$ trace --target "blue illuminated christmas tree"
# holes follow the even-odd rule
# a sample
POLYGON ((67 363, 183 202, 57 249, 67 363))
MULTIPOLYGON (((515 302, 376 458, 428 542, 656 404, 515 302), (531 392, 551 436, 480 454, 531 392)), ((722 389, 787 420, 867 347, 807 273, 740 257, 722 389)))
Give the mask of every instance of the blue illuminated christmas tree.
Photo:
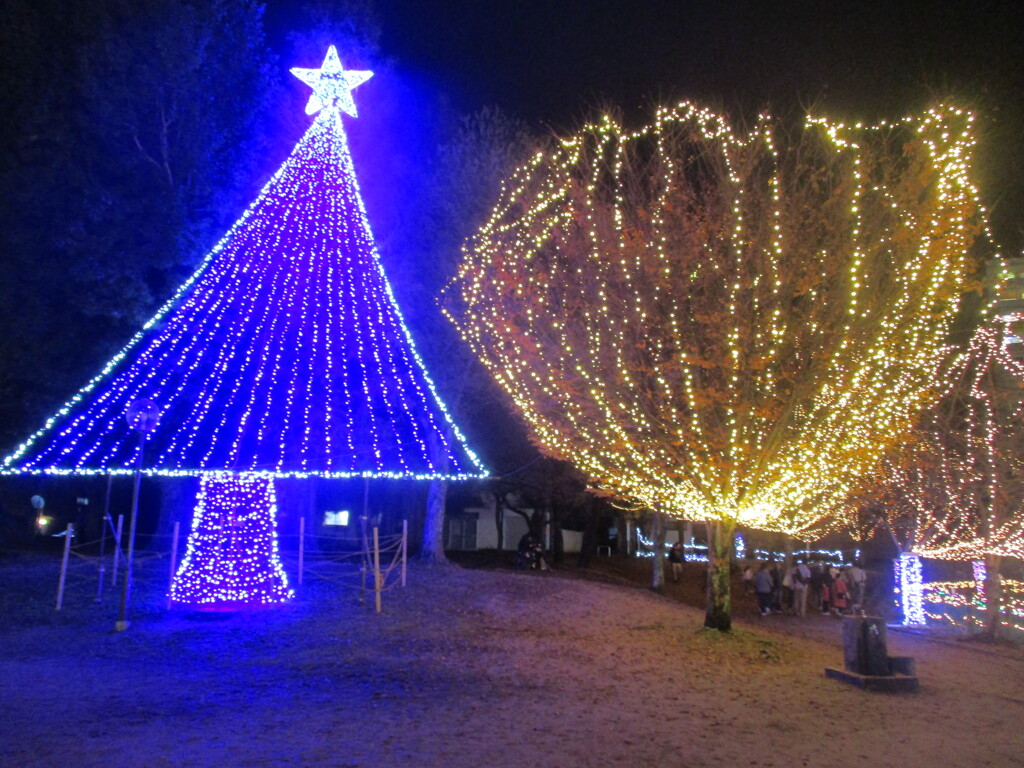
POLYGON ((317 118, 249 208, 204 259, 197 270, 118 355, 35 434, 3 460, 4 473, 67 474, 128 474, 136 470, 140 440, 123 416, 133 401, 151 399, 162 411, 159 424, 146 441, 142 467, 146 474, 203 476, 187 553, 171 593, 180 602, 277 602, 289 593, 277 557, 272 478, 313 476, 466 479, 487 474, 448 414, 416 350, 382 268, 361 198, 341 115, 357 115, 351 91, 373 73, 344 70, 332 45, 321 68, 291 70, 314 90, 305 111, 317 118))

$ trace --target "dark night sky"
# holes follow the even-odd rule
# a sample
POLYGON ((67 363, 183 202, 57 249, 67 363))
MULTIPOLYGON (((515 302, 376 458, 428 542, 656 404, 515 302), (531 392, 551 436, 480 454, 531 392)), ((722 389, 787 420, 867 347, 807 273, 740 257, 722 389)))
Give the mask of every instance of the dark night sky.
POLYGON ((1018 137, 1024 128, 1024 110, 1019 102, 1024 76, 1022 12, 1016 2, 943 2, 746 2, 529 0, 480 2, 469 0, 378 0, 383 55, 394 58, 396 72, 446 92, 456 106, 469 109, 493 103, 538 125, 566 131, 607 103, 623 109, 628 119, 645 119, 651 106, 687 98, 751 115, 766 105, 779 114, 815 106, 815 112, 858 121, 899 117, 948 96, 979 111, 982 143, 978 171, 987 205, 993 207, 1004 245, 1019 247, 1020 220, 1024 211, 1024 186, 1018 181, 1024 169, 1018 137))
POLYGON ((519 0, 515 3, 456 0, 379 0, 384 53, 397 56, 399 65, 423 74, 469 101, 497 103, 537 119, 569 119, 604 96, 625 107, 684 96, 752 104, 824 97, 827 102, 858 110, 900 111, 931 91, 1021 86, 1020 42, 1024 41, 1016 3, 1000 2, 789 2, 697 2, 658 0, 643 2, 519 0))
MULTIPOLYGON (((461 112, 495 104, 539 130, 572 131, 606 105, 619 108, 629 121, 649 120, 654 106, 690 99, 749 118, 766 105, 779 116, 792 117, 808 110, 834 118, 869 121, 901 117, 948 97, 980 113, 976 174, 1002 252, 1016 255, 1024 245, 1024 55, 1024 3, 1019 0, 909 0, 825 2, 816 0, 416 0, 365 0, 374 5, 381 32, 378 61, 353 61, 342 46, 341 58, 348 67, 370 65, 382 75, 356 91, 361 119, 347 122, 361 179, 379 233, 387 216, 403 216, 410 175, 406 170, 432 149, 430 129, 417 121, 417 113, 431 116, 440 92, 461 112)), ((289 66, 318 67, 324 50, 318 47, 310 59, 281 61, 277 72, 292 102, 279 105, 296 118, 281 121, 287 130, 247 182, 253 196, 309 124, 302 111, 309 89, 286 72, 289 66)), ((320 9, 363 0, 267 0, 268 48, 283 57, 289 49, 289 33, 303 31, 320 9)), ((77 16, 52 14, 55 26, 77 16)), ((21 82, 14 66, 1 75, 21 82)), ((40 8, 54 9, 67 0, 51 0, 40 8)), ((47 86, 57 89, 62 83, 58 71, 47 86)), ((40 0, 23 0, 28 8, 40 0)), ((48 323, 50 312, 38 312, 48 323)))

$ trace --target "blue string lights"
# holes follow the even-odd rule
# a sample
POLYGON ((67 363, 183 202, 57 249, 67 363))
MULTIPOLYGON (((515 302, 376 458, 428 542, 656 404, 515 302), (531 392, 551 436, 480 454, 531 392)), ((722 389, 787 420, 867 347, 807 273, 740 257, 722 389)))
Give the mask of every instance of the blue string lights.
POLYGON ((276 531, 276 501, 272 479, 258 476, 211 473, 202 476, 186 552, 172 583, 171 598, 173 602, 199 608, 281 603, 293 597, 278 555, 276 531))
POLYGON ((903 625, 922 625, 926 623, 923 596, 923 583, 921 558, 914 553, 900 553, 899 558, 894 561, 895 570, 896 592, 903 613, 903 625))
POLYGON ((172 584, 171 599, 180 604, 211 606, 279 603, 292 597, 277 552, 274 477, 465 479, 487 477, 486 471, 451 418, 415 348, 381 264, 358 186, 341 114, 357 114, 351 91, 373 73, 344 70, 333 45, 320 69, 291 70, 314 90, 306 109, 317 118, 255 200, 176 293, 107 365, 0 466, 2 474, 131 474, 138 471, 138 436, 123 417, 133 402, 150 400, 161 414, 159 426, 147 436, 141 472, 151 475, 201 475, 201 485, 186 554, 172 584))
POLYGON ((275 477, 371 477, 466 480, 487 474, 451 419, 418 354, 382 268, 359 191, 340 112, 354 112, 350 91, 372 73, 343 71, 332 46, 318 79, 315 70, 297 70, 302 80, 312 84, 320 113, 288 158, 251 205, 171 299, 108 365, 37 432, 3 461, 3 472, 45 474, 129 474, 135 470, 135 435, 122 417, 131 402, 145 397, 158 405, 163 414, 160 426, 147 440, 144 472, 155 475, 190 475, 215 471, 245 472, 275 477))

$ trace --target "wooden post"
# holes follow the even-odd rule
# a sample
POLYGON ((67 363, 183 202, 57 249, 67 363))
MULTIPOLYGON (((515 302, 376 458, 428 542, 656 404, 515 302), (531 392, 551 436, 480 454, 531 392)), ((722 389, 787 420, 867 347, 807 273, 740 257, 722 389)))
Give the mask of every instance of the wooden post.
POLYGON ((105 568, 104 555, 102 551, 103 547, 102 540, 101 542, 101 550, 99 567, 97 593, 95 600, 96 602, 100 602, 102 598, 105 574, 105 568))
POLYGON ((299 525, 299 545, 298 578, 298 583, 301 587, 303 583, 304 559, 305 520, 305 515, 300 516, 299 525))
POLYGON ((381 602, 381 590, 382 590, 380 566, 379 537, 378 529, 375 525, 373 529, 373 544, 375 595, 375 602, 376 612, 380 613, 382 609, 381 602))
POLYGON ((401 544, 402 548, 401 557, 401 586, 406 587, 407 557, 408 523, 407 520, 403 520, 402 535, 402 540, 401 544))
POLYGON ((369 571, 372 561, 372 556, 370 546, 370 538, 367 529, 368 518, 364 516, 360 518, 361 534, 362 541, 361 546, 361 560, 366 570, 369 571))
POLYGON ((171 591, 175 574, 177 549, 180 529, 180 522, 175 520, 172 536, 172 543, 170 555, 169 576, 169 583, 167 595, 167 608, 171 608, 171 591))
POLYGON ((96 603, 103 599, 103 578, 106 573, 106 519, 105 517, 100 521, 99 528, 102 532, 99 536, 99 578, 96 585, 96 603))
POLYGON ((118 579, 118 571, 120 566, 122 533, 123 529, 123 514, 119 514, 115 534, 114 556, 113 560, 111 585, 116 587, 118 579))
POLYGON ((69 523, 65 532, 65 540, 56 603, 56 610, 61 610, 66 577, 67 568, 71 543, 74 533, 74 527, 73 523, 69 523))
POLYGON ((101 528, 98 583, 96 601, 99 602, 102 598, 104 584, 106 564, 105 561, 106 556, 105 549, 106 539, 108 535, 108 526, 110 522, 110 517, 109 510, 113 475, 108 474, 103 517, 101 521, 101 528))
POLYGON ((131 624, 127 618, 133 582, 134 546, 136 535, 142 468, 145 433, 140 431, 137 464, 134 479, 131 512, 129 520, 128 548, 125 559, 125 578, 121 585, 121 591, 118 618, 115 624, 115 631, 121 632, 126 631, 131 624))

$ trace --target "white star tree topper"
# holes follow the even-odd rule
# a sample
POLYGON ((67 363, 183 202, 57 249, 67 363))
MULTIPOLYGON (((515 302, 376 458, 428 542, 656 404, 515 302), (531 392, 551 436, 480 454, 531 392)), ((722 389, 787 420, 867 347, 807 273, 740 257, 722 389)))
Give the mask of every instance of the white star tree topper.
POLYGON ((312 115, 325 108, 337 107, 353 117, 357 116, 357 110, 351 91, 356 87, 367 81, 374 74, 370 71, 345 71, 341 63, 335 46, 331 45, 320 69, 292 68, 290 72, 312 88, 313 92, 306 106, 306 114, 312 115))

